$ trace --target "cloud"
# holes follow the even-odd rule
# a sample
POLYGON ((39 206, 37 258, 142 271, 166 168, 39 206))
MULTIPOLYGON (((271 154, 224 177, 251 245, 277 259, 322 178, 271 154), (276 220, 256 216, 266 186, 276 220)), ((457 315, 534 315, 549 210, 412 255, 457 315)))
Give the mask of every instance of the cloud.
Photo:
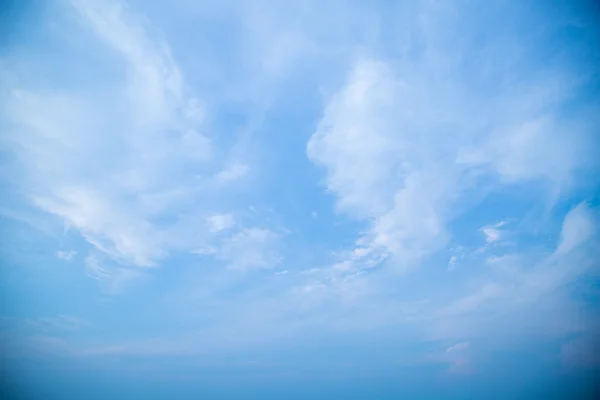
POLYGON ((198 134, 193 132, 191 124, 198 123, 203 112, 199 109, 199 101, 189 95, 179 68, 173 59, 168 45, 160 38, 152 38, 140 19, 131 13, 123 3, 110 0, 73 0, 71 3, 82 18, 82 23, 91 30, 111 49, 120 54, 129 66, 129 86, 126 93, 130 98, 130 103, 134 108, 134 118, 136 123, 146 126, 152 124, 167 122, 176 117, 183 126, 188 125, 188 129, 183 132, 182 137, 193 153, 205 154, 208 143, 198 134), (176 116, 179 107, 183 110, 182 116, 176 116))
POLYGON ((281 256, 275 249, 276 243, 279 239, 279 235, 267 229, 261 228, 245 228, 240 231, 227 238, 224 239, 215 257, 220 260, 225 262, 229 268, 235 270, 246 271, 256 269, 272 268, 278 264, 281 260, 281 256))
POLYGON ((505 221, 501 221, 493 225, 484 226, 480 229, 482 233, 486 236, 486 242, 489 244, 496 242, 504 238, 505 234, 504 230, 498 229, 507 224, 505 221))
POLYGON ((25 318, 7 317, 2 317, 0 318, 2 325, 6 325, 12 328, 24 329, 29 331, 33 330, 39 334, 40 332, 49 333, 61 333, 78 331, 90 327, 91 323, 85 319, 67 315, 59 315, 52 317, 25 318))
POLYGON ((77 251, 73 250, 68 251, 64 251, 60 250, 62 251, 57 251, 56 256, 60 259, 67 261, 71 261, 77 254, 77 251))
POLYGON ((448 270, 453 270, 455 267, 458 259, 457 256, 451 256, 448 262, 448 270))
POLYGON ((79 229, 84 238, 99 250, 106 252, 120 261, 140 266, 150 266, 154 264, 154 260, 164 255, 164 249, 160 244, 161 240, 159 232, 148 222, 138 216, 129 214, 119 210, 120 203, 112 203, 105 200, 104 193, 96 189, 81 187, 70 187, 60 190, 55 190, 53 198, 42 197, 34 199, 35 204, 44 210, 57 215, 67 220, 70 225, 79 229))
POLYGON ((329 189, 338 195, 337 206, 340 210, 354 214, 359 217, 366 217, 385 212, 390 206, 389 200, 384 194, 392 194, 393 187, 386 193, 387 184, 393 180, 395 173, 401 172, 395 164, 402 161, 395 157, 394 140, 390 131, 370 125, 381 117, 386 118, 385 114, 393 105, 395 83, 391 72, 384 63, 365 61, 357 64, 350 74, 347 85, 334 96, 326 108, 324 117, 319 124, 318 130, 311 138, 307 146, 307 152, 310 159, 319 164, 327 167, 327 184, 329 189))
POLYGON ((450 251, 451 255, 448 261, 447 269, 450 271, 454 270, 459 262, 463 260, 467 257, 465 250, 462 246, 457 246, 450 249, 450 251))
POLYGON ((504 293, 504 289, 499 284, 491 283, 483 286, 478 290, 476 292, 456 300, 448 305, 439 310, 440 315, 455 315, 470 312, 479 309, 484 304, 495 299, 502 297, 504 293))
POLYGON ((235 163, 218 172, 216 176, 219 183, 223 184, 227 184, 241 179, 248 174, 249 170, 248 165, 235 163))
POLYGON ((229 229, 234 226, 235 222, 235 217, 231 214, 215 214, 207 218, 208 225, 209 223, 209 228, 211 232, 218 232, 229 229))
MULTIPOLYGON (((7 176, 24 200, 69 227, 48 254, 67 261, 82 260, 84 271, 107 294, 119 294, 153 278, 138 294, 113 298, 108 308, 97 309, 98 294, 71 288, 56 292, 54 282, 72 282, 38 267, 35 284, 49 280, 54 298, 43 307, 75 306, 98 326, 108 327, 120 315, 128 322, 108 335, 64 316, 35 319, 43 333, 76 332, 86 344, 78 354, 100 357, 118 356, 120 363, 137 362, 140 357, 238 355, 248 351, 296 360, 298 348, 310 362, 369 354, 379 358, 373 365, 386 368, 387 358, 436 346, 427 359, 454 372, 474 371, 478 360, 498 344, 527 349, 527 338, 536 335, 563 349, 564 359, 581 359, 586 347, 568 341, 575 333, 590 329, 585 317, 598 314, 583 288, 598 271, 597 218, 594 193, 598 120, 592 98, 597 75, 580 61, 571 47, 588 33, 535 5, 465 2, 389 2, 382 4, 291 2, 283 6, 267 1, 177 1, 167 5, 141 2, 153 24, 118 0, 73 0, 43 25, 44 41, 28 40, 8 64, 16 69, 6 94, 6 147, 15 152, 7 176), (385 346, 385 355, 376 355, 371 343, 385 346), (561 222, 566 205, 589 199, 570 210, 561 222), (74 304, 64 297, 75 293, 81 300, 74 304), (327 353, 340 346, 357 351, 327 353)), ((48 335, 48 345, 67 343, 48 335)), ((23 267, 10 272, 20 279, 23 267)))
POLYGON ((137 284, 143 279, 148 278, 147 274, 139 270, 130 268, 126 268, 119 265, 113 265, 105 261, 99 256, 95 254, 90 254, 85 259, 85 273, 91 278, 97 281, 101 289, 108 295, 118 294, 130 289, 133 285, 137 284))
POLYGON ((279 251, 281 239, 281 235, 269 229, 261 227, 244 227, 232 230, 234 222, 233 215, 213 215, 207 220, 211 226, 211 232, 218 234, 205 245, 195 249, 192 253, 204 256, 209 256, 230 270, 245 271, 265 269, 272 268, 280 264, 283 258, 279 251))
POLYGON ((384 62, 361 61, 351 71, 347 85, 336 94, 328 105, 317 130, 308 143, 308 154, 311 160, 327 167, 327 186, 337 197, 337 208, 358 218, 373 219, 372 228, 364 240, 368 247, 397 255, 402 262, 408 264, 419 259, 426 253, 442 246, 447 240, 437 211, 443 207, 444 194, 453 184, 453 177, 438 169, 433 159, 428 170, 412 169, 412 165, 424 163, 425 159, 419 160, 420 156, 429 157, 415 147, 416 143, 411 138, 411 132, 397 129, 405 111, 401 105, 410 88, 402 81, 396 79, 393 73, 384 62))
POLYGON ((481 229, 484 234, 485 234, 486 238, 486 242, 490 243, 497 242, 501 237, 501 231, 495 228, 491 227, 485 227, 481 229))
MULTIPOLYGON (((155 267, 173 251, 190 251, 205 245, 212 234, 227 228, 231 221, 226 217, 217 217, 202 231, 199 222, 212 206, 222 201, 214 183, 240 179, 248 169, 247 165, 235 164, 222 171, 221 162, 212 160, 214 149, 210 138, 206 135, 204 106, 188 86, 162 34, 118 0, 72 0, 71 5, 79 26, 65 24, 63 29, 77 33, 98 58, 109 61, 114 67, 114 73, 106 74, 92 64, 82 72, 87 79, 85 84, 78 81, 67 90, 52 82, 36 86, 29 79, 30 87, 13 87, 7 102, 7 115, 12 126, 6 138, 17 155, 18 164, 13 165, 18 177, 15 183, 34 206, 61 219, 74 231, 78 232, 93 248, 124 266, 155 267)), ((65 58, 74 57, 83 64, 90 60, 75 54, 78 50, 65 45, 65 58)), ((226 154, 228 149, 221 149, 219 154, 226 154)))
POLYGON ((446 349, 446 353, 458 352, 463 351, 469 348, 470 347, 470 343, 466 342, 462 342, 451 346, 446 349))
MULTIPOLYGON (((586 122, 587 108, 564 115, 555 111, 568 104, 579 86, 578 77, 560 61, 548 66, 548 73, 540 75, 511 57, 485 50, 494 47, 533 46, 533 38, 500 35, 489 38, 490 42, 483 48, 470 47, 468 38, 478 36, 479 25, 474 26, 468 21, 470 9, 454 14, 455 4, 444 8, 419 9, 421 17, 405 27, 416 35, 403 44, 415 50, 399 60, 364 56, 351 65, 345 81, 326 101, 321 119, 307 146, 307 156, 316 164, 324 168, 326 188, 334 197, 337 210, 349 217, 363 221, 369 226, 359 243, 389 257, 386 265, 402 270, 416 266, 425 258, 445 247, 453 235, 451 224, 486 198, 526 183, 556 199, 555 194, 572 190, 595 161, 586 146, 595 143, 592 125, 586 122), (464 35, 449 43, 445 34, 454 30, 464 35), (502 84, 494 77, 502 77, 502 84)), ((489 243, 500 240, 503 234, 497 225, 483 228, 489 243)))
MULTIPOLYGON (((541 255, 528 250, 488 258, 484 269, 468 278, 465 283, 467 288, 456 292, 453 300, 436 302, 437 306, 422 310, 424 325, 433 328, 430 332, 436 338, 455 339, 482 338, 499 338, 503 335, 513 335, 532 334, 556 338, 590 329, 588 320, 595 312, 585 317, 583 302, 574 295, 589 276, 596 276, 600 271, 600 264, 596 261, 600 252, 599 246, 590 239, 576 246, 559 252, 562 242, 557 245, 555 250, 541 255)), ((583 203, 573 208, 565 217, 562 226, 568 225, 583 215, 594 215, 596 209, 587 209, 587 204, 583 203)))
POLYGON ((596 210, 592 210, 586 203, 582 203, 569 211, 563 222, 560 237, 560 243, 556 251, 557 254, 568 253, 587 241, 597 233, 597 214, 596 210))

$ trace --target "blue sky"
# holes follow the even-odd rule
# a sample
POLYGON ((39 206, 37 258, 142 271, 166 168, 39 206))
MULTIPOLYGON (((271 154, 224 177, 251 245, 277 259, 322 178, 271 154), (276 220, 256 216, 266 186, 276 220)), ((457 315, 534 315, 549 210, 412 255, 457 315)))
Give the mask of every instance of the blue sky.
POLYGON ((15 398, 86 399, 484 399, 586 398, 600 369, 600 181, 600 53, 599 8, 591 1, 377 1, 151 0, 10 1, 1 9, 1 163, 0 328, 3 390, 15 398))

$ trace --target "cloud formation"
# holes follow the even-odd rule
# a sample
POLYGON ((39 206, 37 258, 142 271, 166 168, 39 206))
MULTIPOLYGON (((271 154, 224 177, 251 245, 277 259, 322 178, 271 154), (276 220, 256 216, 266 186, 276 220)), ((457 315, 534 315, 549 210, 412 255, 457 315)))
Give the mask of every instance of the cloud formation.
POLYGON ((598 363, 584 354, 596 348, 600 263, 598 197, 598 35, 586 5, 464 1, 334 2, 204 1, 71 0, 49 5, 47 9, 23 18, 30 30, 16 34, 2 62, 2 155, 5 163, 0 176, 6 195, 2 200, 1 288, 10 299, 0 332, 3 348, 15 347, 9 357, 35 370, 39 358, 84 375, 121 371, 123 382, 141 370, 148 382, 177 380, 182 375, 245 383, 256 373, 263 382, 328 382, 339 379, 354 384, 356 377, 398 381, 407 386, 390 397, 427 397, 415 387, 442 377, 456 393, 467 393, 462 378, 475 375, 517 390, 513 373, 535 382, 557 376, 564 367, 577 378, 598 363))

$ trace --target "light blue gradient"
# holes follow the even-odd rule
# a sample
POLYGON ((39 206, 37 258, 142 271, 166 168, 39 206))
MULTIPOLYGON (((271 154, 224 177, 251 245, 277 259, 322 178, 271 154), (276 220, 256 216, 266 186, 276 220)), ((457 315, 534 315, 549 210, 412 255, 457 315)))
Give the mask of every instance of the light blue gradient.
POLYGON ((29 399, 503 399, 594 398, 595 378, 600 370, 600 190, 600 95, 600 9, 593 1, 288 1, 34 0, 9 2, 0 9, 1 170, 0 321, 2 398, 29 399))

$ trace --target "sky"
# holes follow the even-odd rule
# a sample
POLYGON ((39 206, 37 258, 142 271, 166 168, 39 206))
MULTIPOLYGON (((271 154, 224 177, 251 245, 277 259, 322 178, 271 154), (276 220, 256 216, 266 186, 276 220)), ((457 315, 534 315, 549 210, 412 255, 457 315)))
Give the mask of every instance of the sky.
POLYGON ((594 0, 549 1, 330 0, 202 0, 10 0, 0 5, 0 339, 1 397, 9 399, 204 399, 592 399, 600 366, 600 8, 594 0))

